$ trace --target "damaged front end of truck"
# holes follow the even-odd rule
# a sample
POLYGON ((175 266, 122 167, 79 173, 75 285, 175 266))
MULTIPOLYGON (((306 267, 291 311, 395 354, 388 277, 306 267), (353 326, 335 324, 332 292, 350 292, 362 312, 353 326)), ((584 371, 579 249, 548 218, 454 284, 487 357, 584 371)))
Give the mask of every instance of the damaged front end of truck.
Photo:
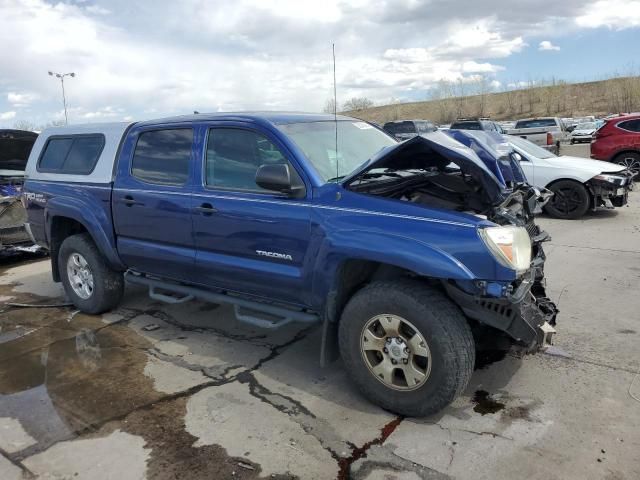
POLYGON ((38 134, 31 132, 19 130, 0 130, 0 254, 11 254, 19 252, 33 252, 39 249, 34 243, 28 230, 27 221, 27 212, 21 200, 22 191, 24 180, 24 172, 27 160, 38 134))
MULTIPOLYGON (((554 303, 546 296, 544 270, 545 257, 543 243, 551 237, 535 223, 534 216, 553 194, 530 186, 519 168, 510 157, 510 151, 481 143, 466 146, 441 132, 435 132, 414 138, 385 149, 342 181, 343 185, 353 191, 427 206, 470 214, 504 228, 500 229, 501 234, 520 236, 520 240, 531 244, 531 256, 526 259, 526 264, 514 269, 513 278, 508 281, 497 281, 491 278, 464 281, 442 280, 442 284, 448 295, 479 330, 504 332, 509 343, 522 353, 531 353, 546 347, 551 341, 558 311, 554 303)), ((499 246, 499 240, 485 238, 492 228, 478 228, 478 235, 489 249, 499 246)), ((510 252, 498 251, 493 254, 503 266, 508 266, 508 258, 501 262, 499 256, 508 256, 510 252)))

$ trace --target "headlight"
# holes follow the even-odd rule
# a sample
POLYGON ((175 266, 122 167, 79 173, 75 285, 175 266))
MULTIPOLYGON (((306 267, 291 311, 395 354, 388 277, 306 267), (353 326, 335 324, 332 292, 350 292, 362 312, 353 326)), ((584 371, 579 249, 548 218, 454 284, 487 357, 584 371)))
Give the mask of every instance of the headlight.
POLYGON ((624 179, 624 177, 621 177, 613 175, 604 174, 600 174, 593 177, 593 180, 597 180, 609 183, 615 183, 613 184, 621 183, 624 179))
POLYGON ((532 252, 532 248, 529 235, 525 228, 512 226, 499 226, 497 227, 488 227, 479 230, 480 236, 498 262, 504 266, 513 269, 518 273, 526 271, 530 267, 532 252))

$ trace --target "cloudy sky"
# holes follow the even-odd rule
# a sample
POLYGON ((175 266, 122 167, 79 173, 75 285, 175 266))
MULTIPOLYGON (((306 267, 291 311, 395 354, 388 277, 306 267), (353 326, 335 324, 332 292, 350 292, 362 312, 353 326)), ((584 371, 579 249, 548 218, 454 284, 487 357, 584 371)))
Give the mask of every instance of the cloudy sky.
POLYGON ((336 43, 339 103, 353 96, 365 96, 379 103, 395 100, 422 100, 439 79, 468 81, 478 75, 487 75, 496 88, 553 76, 571 81, 600 78, 618 71, 638 70, 640 35, 640 0, 498 0, 236 0, 232 1, 194 0, 0 0, 0 126, 11 126, 21 119, 39 124, 63 118, 60 83, 46 71, 75 72, 77 77, 65 80, 71 123, 151 118, 171 114, 252 109, 320 111, 332 94, 331 43, 336 43))

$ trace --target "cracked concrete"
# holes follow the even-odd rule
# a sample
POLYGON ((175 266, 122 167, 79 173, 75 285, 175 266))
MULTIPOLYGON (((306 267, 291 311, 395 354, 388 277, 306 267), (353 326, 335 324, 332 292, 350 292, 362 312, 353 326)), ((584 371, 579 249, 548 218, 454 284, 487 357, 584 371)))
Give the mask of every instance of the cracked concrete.
MULTIPOLYGON (((74 308, 0 308, 0 480, 35 478, 188 479, 214 478, 415 479, 640 479, 640 406, 627 392, 640 367, 638 344, 640 298, 633 294, 640 280, 640 194, 631 193, 631 206, 616 212, 599 212, 574 223, 540 218, 554 240, 547 247, 548 292, 561 304, 555 355, 498 358, 475 373, 466 392, 441 414, 425 419, 402 419, 373 406, 354 389, 339 361, 323 369, 318 366, 320 330, 296 325, 271 333, 238 323, 229 307, 196 302, 168 306, 149 300, 144 289, 129 286, 122 307, 101 317, 73 313, 74 308)), ((0 298, 27 303, 63 302, 60 285, 51 283, 48 260, 0 265, 0 298)))

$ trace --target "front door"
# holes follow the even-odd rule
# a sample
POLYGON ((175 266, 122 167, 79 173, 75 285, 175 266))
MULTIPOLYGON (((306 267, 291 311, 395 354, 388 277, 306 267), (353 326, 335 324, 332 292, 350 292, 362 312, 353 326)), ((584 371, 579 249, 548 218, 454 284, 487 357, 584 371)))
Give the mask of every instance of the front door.
POLYGON ((194 129, 189 125, 179 124, 160 128, 135 130, 130 133, 122 151, 113 191, 113 214, 119 255, 127 267, 143 272, 181 280, 191 280, 195 259, 191 214, 191 178, 194 155, 194 129))
POLYGON ((263 164, 288 163, 293 174, 298 174, 283 147, 267 132, 258 131, 253 127, 209 125, 202 134, 206 137, 203 148, 204 167, 201 172, 202 180, 196 183, 192 198, 194 235, 196 247, 196 269, 198 276, 207 286, 217 287, 299 305, 308 303, 302 294, 309 289, 310 278, 304 278, 305 265, 311 261, 308 257, 310 237, 310 208, 305 198, 292 198, 262 189, 255 184, 255 177, 258 167, 263 164))

